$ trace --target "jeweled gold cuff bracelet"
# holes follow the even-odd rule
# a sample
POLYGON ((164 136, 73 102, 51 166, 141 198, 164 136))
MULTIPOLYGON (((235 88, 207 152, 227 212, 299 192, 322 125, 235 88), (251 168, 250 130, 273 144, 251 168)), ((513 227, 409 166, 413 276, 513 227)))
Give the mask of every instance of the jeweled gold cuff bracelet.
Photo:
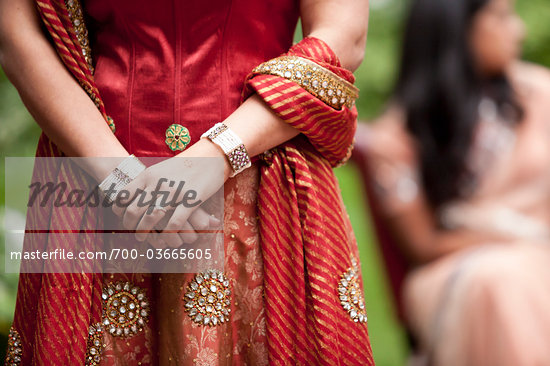
POLYGON ((358 97, 359 93, 359 89, 352 84, 337 75, 331 71, 307 59, 296 56, 282 56, 260 64, 252 71, 256 73, 275 75, 288 79, 298 84, 310 93, 320 99, 325 103, 336 109, 340 109, 344 106, 351 108, 358 97))
POLYGON ((230 163, 233 171, 229 177, 233 177, 241 172, 251 166, 251 161, 247 151, 242 141, 228 126, 223 123, 217 123, 200 137, 202 138, 207 138, 222 149, 230 163))
POLYGON ((108 203, 113 203, 120 190, 122 189, 131 182, 146 169, 145 165, 136 157, 132 154, 123 160, 98 186, 101 192, 103 192, 108 203))

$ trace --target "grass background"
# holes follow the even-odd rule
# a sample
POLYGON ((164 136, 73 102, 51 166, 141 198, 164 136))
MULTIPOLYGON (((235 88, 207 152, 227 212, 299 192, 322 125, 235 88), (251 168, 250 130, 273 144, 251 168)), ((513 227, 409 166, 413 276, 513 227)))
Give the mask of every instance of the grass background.
MULTIPOLYGON (((353 225, 360 249, 365 289, 365 298, 368 311, 370 335, 376 361, 378 366, 397 366, 405 363, 408 350, 402 327, 396 320, 376 242, 372 235, 368 211, 365 206, 362 188, 357 172, 351 164, 336 170, 345 203, 353 225)), ((371 8, 368 43, 364 62, 356 72, 357 84, 361 90, 361 96, 357 103, 361 120, 368 120, 380 113, 391 91, 398 59, 403 15, 406 11, 408 2, 404 0, 370 0, 371 8)), ((0 156, 33 156, 40 131, 22 104, 15 89, 9 83, 0 68, 0 156)), ((524 58, 550 67, 550 2, 546 0, 517 0, 517 9, 527 24, 528 34, 524 49, 524 58)), ((12 321, 17 283, 17 275, 7 274, 0 270, 0 355, 1 359, 5 346, 6 336, 12 321)), ((0 220, 21 215, 5 207, 4 178, 4 159, 0 159, 0 220)), ((3 268, 5 235, 3 227, 0 231, 0 268, 3 268)))

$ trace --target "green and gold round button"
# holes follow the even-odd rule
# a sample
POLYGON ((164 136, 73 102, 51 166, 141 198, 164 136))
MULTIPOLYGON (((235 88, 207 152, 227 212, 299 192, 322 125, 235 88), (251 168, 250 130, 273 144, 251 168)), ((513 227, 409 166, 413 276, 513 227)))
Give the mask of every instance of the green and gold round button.
POLYGON ((188 128, 178 124, 171 124, 167 129, 165 135, 166 137, 165 142, 169 148, 173 151, 181 151, 185 149, 191 140, 188 128))

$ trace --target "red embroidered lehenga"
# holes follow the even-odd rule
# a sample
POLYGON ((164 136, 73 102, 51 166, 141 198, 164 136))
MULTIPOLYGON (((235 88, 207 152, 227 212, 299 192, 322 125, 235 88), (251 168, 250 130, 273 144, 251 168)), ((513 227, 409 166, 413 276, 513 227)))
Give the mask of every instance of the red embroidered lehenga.
MULTIPOLYGON (((331 168, 347 158, 353 137, 356 115, 355 108, 335 110, 289 81, 276 76, 249 74, 254 67, 289 50, 299 14, 297 1, 288 0, 272 2, 260 1, 128 1, 86 0, 81 10, 77 0, 36 2, 44 22, 63 61, 116 130, 116 136, 130 153, 140 156, 172 156, 179 153, 166 144, 166 130, 175 123, 188 129, 192 145, 213 124, 229 116, 251 92, 257 92, 280 116, 305 134, 275 149, 243 173, 225 183, 225 264, 223 273, 135 275, 59 274, 22 274, 9 354, 21 356, 22 364, 57 365, 63 364, 140 365, 288 364, 373 365, 367 330, 356 244, 331 168), (216 319, 208 322, 185 309, 189 288, 209 281, 223 291, 216 319), (145 315, 135 313, 137 331, 116 327, 117 316, 128 316, 128 306, 122 314, 119 306, 135 300, 144 302, 145 315)), ((291 49, 289 53, 312 59, 353 83, 353 75, 342 68, 333 52, 320 40, 308 39, 291 49)), ((58 149, 43 135, 37 156, 60 156, 58 149)))

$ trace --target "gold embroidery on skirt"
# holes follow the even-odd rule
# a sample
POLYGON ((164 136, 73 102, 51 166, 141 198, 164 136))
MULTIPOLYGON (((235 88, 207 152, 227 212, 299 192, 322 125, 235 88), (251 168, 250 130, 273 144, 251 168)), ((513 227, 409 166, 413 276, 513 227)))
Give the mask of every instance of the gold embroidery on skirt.
POLYGON ((101 360, 102 353, 105 346, 103 342, 103 329, 101 323, 97 323, 90 326, 88 339, 85 366, 96 366, 100 364, 101 360))
POLYGON ((135 286, 128 282, 119 282, 115 283, 111 283, 104 288, 102 293, 103 305, 103 323, 104 329, 114 336, 121 337, 126 337, 131 336, 143 330, 149 314, 149 303, 144 291, 142 288, 135 286))
POLYGON ((184 299, 186 302, 185 309, 194 322, 199 324, 213 326, 229 321, 229 317, 231 301, 231 293, 229 281, 221 271, 215 270, 210 270, 197 274, 189 284, 184 299))
POLYGON ((15 366, 20 365, 22 356, 22 348, 21 341, 19 333, 12 326, 9 332, 8 341, 7 354, 5 364, 7 366, 15 366))

